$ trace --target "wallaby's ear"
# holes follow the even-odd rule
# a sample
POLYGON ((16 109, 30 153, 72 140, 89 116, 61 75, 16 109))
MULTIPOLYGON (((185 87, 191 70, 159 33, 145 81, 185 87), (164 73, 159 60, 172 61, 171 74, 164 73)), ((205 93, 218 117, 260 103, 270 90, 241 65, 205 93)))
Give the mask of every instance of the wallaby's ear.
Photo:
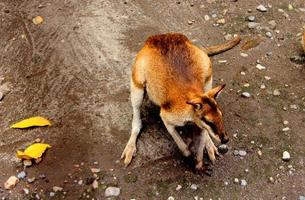
POLYGON ((225 86, 225 84, 218 86, 208 91, 207 94, 209 97, 216 99, 224 88, 225 86))
POLYGON ((186 102, 188 104, 192 105, 193 106, 195 110, 200 110, 202 107, 202 99, 200 98, 195 98, 193 99, 192 99, 186 102))

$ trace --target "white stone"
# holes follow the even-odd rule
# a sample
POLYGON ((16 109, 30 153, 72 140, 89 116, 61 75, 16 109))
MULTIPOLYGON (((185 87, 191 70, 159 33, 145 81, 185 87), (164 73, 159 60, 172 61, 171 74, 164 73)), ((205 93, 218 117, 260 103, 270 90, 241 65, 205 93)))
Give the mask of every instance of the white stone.
POLYGON ((97 189, 99 185, 98 181, 96 180, 94 180, 92 184, 92 188, 95 189, 97 189))
POLYGON ((242 179, 240 185, 241 183, 241 186, 245 187, 247 184, 246 180, 242 179))
POLYGON ((280 92, 278 89, 276 89, 273 91, 273 95, 276 96, 280 96, 281 93, 280 92))
POLYGON ((183 186, 179 185, 176 187, 176 191, 178 191, 182 189, 182 187, 183 186))
POLYGON ((250 98, 251 96, 251 94, 247 92, 243 92, 241 95, 243 96, 241 97, 250 98))
POLYGON ((247 87, 251 86, 250 85, 249 83, 246 83, 242 86, 247 87))
POLYGON ((56 192, 60 192, 64 189, 62 187, 54 186, 53 187, 53 191, 56 192))
POLYGON ((271 32, 270 33, 269 31, 265 33, 267 37, 272 38, 272 36, 273 36, 271 32))
POLYGON ((19 180, 16 176, 13 176, 9 177, 9 178, 4 184, 4 188, 8 190, 12 189, 14 186, 15 188, 15 186, 19 181, 19 180))
POLYGON ((101 170, 98 168, 92 168, 90 169, 92 173, 99 173, 101 170))
POLYGON ((170 198, 169 196, 167 200, 174 200, 176 199, 172 196, 170 196, 170 198))
POLYGON ((238 178, 234 178, 234 183, 239 183, 239 179, 238 178))
POLYGON ((105 191, 105 197, 119 196, 120 194, 120 188, 116 187, 108 187, 105 191))
POLYGON ((24 194, 27 194, 25 195, 29 194, 30 191, 28 190, 30 189, 24 188, 23 189, 24 194))
POLYGON ((265 89, 266 87, 263 83, 260 87, 260 89, 265 89))
POLYGON ((267 76, 264 76, 265 80, 271 80, 271 77, 267 76))
POLYGON ((204 18, 206 21, 210 20, 210 16, 209 15, 205 15, 204 18))
POLYGON ((284 151, 283 154, 282 159, 285 161, 289 161, 291 159, 290 154, 288 151, 284 151))
POLYGON ((259 26, 261 24, 254 22, 249 22, 248 24, 248 28, 251 29, 253 29, 259 26))
POLYGON ((260 5, 256 7, 257 10, 262 12, 266 12, 267 10, 267 9, 264 5, 260 4, 260 5))
POLYGON ((193 184, 189 187, 193 190, 197 190, 198 189, 198 185, 194 184, 193 184))
POLYGON ((28 167, 32 165, 32 161, 30 160, 24 160, 23 163, 24 166, 28 167))
POLYGON ((266 67, 260 64, 257 64, 256 67, 258 70, 265 70, 266 68, 266 67))
POLYGON ((243 57, 248 57, 248 54, 240 52, 242 53, 239 54, 243 57))
POLYGON ((284 120, 283 123, 284 125, 288 125, 290 123, 286 120, 284 120))
POLYGON ((286 132, 290 130, 290 128, 288 127, 286 127, 281 130, 284 132, 286 132))

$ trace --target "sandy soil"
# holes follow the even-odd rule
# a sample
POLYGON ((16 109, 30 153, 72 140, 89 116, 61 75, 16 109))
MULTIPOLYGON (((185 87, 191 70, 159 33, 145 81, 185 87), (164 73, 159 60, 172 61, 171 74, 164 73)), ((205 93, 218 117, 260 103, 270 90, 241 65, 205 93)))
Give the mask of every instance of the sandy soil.
POLYGON ((236 1, 219 0, 199 1, 148 1, 134 0, 122 1, 100 0, 83 1, 77 0, 0 0, 0 87, 10 88, 0 103, 0 196, 4 199, 36 199, 38 194, 41 199, 104 199, 104 189, 111 184, 122 189, 118 199, 166 199, 170 196, 180 199, 193 199, 197 196, 206 199, 296 199, 301 195, 305 195, 305 125, 305 76, 304 63, 292 63, 289 57, 303 54, 299 36, 305 23, 304 0, 236 1), (129 98, 129 82, 130 68, 138 51, 147 37, 153 34, 180 31, 200 47, 224 42, 224 34, 240 34, 244 40, 241 45, 227 52, 213 57, 215 84, 226 83, 227 87, 219 101, 224 111, 226 128, 230 135, 229 151, 213 165, 213 173, 211 177, 195 173, 183 159, 174 143, 166 131, 158 115, 158 109, 146 100, 142 114, 144 128, 137 144, 138 150, 137 155, 130 167, 126 168, 118 160, 128 139, 131 125, 131 108, 129 98), (53 146, 45 155, 42 162, 25 169, 28 178, 37 177, 33 184, 22 181, 11 191, 3 190, 3 184, 9 176, 14 175, 23 170, 23 166, 15 157, 16 150, 22 149, 33 142, 37 137, 53 146), (52 121, 53 126, 23 130, 13 130, 8 127, 18 120, 37 115, 44 116, 52 121), (248 29, 246 17, 252 14, 262 26, 269 26, 268 21, 275 20, 277 24, 276 30, 271 30, 273 40, 265 36, 266 30, 248 29), (247 39, 255 38, 259 34, 264 40, 256 47, 246 51, 249 57, 242 57, 240 48, 247 39), (92 176, 91 167, 100 168, 99 178, 100 186, 96 191, 91 189, 92 176), (63 187, 64 192, 58 193, 53 197, 49 197, 53 186, 63 187), (259 3, 273 6, 263 13, 256 10, 259 3), (283 151, 289 151, 292 158, 288 163, 281 160, 283 151), (33 25, 32 18, 38 15, 45 19, 41 25, 33 25), (234 150, 245 150, 248 154, 244 157, 233 155, 234 150), (247 180, 247 187, 234 183, 234 178, 247 180), (255 68, 257 60, 267 68, 261 71, 255 68), (226 20, 224 25, 214 26, 217 20, 222 18, 226 20), (244 90, 252 95, 249 99, 240 97, 244 90), (190 184, 198 184, 198 190, 191 190, 190 184), (280 95, 275 97, 272 93, 276 89, 280 90, 280 95), (22 188, 29 188, 30 194, 25 195, 22 188), (295 7, 292 11, 288 10, 289 2, 295 7), (287 126, 291 129, 286 132, 281 131, 287 126), (261 159, 257 153, 258 149, 262 151, 261 159), (177 185, 181 185, 183 189, 176 191, 177 185), (46 174, 46 179, 39 178, 41 174, 46 174), (209 15, 211 19, 206 21, 204 15, 209 15), (264 83, 267 89, 259 89, 264 83), (274 178, 274 184, 269 181, 270 177, 274 178), (224 65, 219 60, 228 60, 224 65), (249 83, 250 87, 244 87, 244 83, 249 83), (284 119, 288 121, 288 125, 283 124, 284 119), (271 80, 266 80, 265 76, 270 76, 271 80), (285 15, 277 9, 283 9, 285 15), (78 184, 79 180, 83 180, 83 184, 78 184), (189 25, 189 20, 195 20, 189 25))

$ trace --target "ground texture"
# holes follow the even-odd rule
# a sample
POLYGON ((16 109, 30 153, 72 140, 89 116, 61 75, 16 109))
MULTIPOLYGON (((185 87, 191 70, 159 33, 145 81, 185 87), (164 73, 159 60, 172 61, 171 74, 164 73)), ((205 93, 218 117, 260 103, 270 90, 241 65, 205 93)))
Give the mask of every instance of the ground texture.
POLYGON ((240 1, 217 0, 197 1, 152 1, 130 0, 126 1, 96 0, 87 1, 75 0, 0 0, 0 86, 5 96, 0 102, 0 198, 5 199, 105 199, 104 192, 109 185, 121 188, 121 194, 113 199, 166 199, 171 196, 177 199, 296 199, 305 194, 305 72, 304 63, 290 61, 291 56, 300 56, 302 52, 299 36, 305 23, 304 0, 240 1), (241 45, 227 52, 213 57, 215 84, 227 83, 226 89, 219 100, 225 114, 224 119, 227 130, 230 134, 229 152, 217 160, 213 167, 213 173, 211 177, 195 173, 189 165, 184 162, 177 148, 166 131, 158 115, 158 109, 146 100, 142 108, 143 130, 137 144, 138 152, 130 167, 125 168, 119 158, 129 136, 132 113, 129 98, 129 82, 130 68, 137 52, 149 35, 167 32, 181 32, 200 47, 224 42, 224 36, 239 34, 243 39, 241 45), (41 162, 25 169, 15 156, 16 150, 24 148, 38 138, 52 146, 41 162), (44 116, 52 121, 53 126, 23 130, 9 129, 10 125, 18 120, 37 115, 44 116), (28 176, 10 191, 3 189, 3 182, 24 169, 28 176), (241 47, 245 41, 259 37, 263 38, 258 46, 243 51, 241 47), (249 30, 247 16, 255 16, 256 27, 249 30), (292 157, 289 162, 281 161, 283 151, 288 151, 292 157), (45 21, 39 25, 33 24, 32 19, 40 14, 45 21), (91 182, 98 177, 99 188, 93 191, 91 182), (267 8, 267 12, 261 12, 255 9, 261 3, 267 8), (63 191, 52 194, 53 186, 63 187, 63 191), (246 156, 234 155, 234 150, 246 151, 246 156), (242 92, 250 92, 251 98, 241 98, 242 92), (101 169, 95 177, 91 171, 92 167, 101 169), (266 67, 263 71, 256 68, 257 62, 266 67), (240 179, 246 180, 247 186, 241 186, 240 179), (29 184, 27 178, 34 177, 35 181, 29 184), (268 22, 275 19, 276 27, 268 22), (289 126, 288 132, 281 130, 289 126), (26 195, 23 188, 30 190, 26 195), (233 182, 235 178, 239 179, 238 183, 233 182), (183 187, 176 191, 178 185, 183 187), (194 183, 198 188, 190 186, 194 183), (288 124, 282 124, 287 119, 288 124))

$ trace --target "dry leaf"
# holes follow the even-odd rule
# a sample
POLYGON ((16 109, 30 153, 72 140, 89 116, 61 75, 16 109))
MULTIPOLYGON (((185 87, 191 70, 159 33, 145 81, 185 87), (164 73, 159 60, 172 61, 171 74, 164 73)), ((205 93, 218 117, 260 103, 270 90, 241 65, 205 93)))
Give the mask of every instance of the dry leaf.
POLYGON ((44 152, 45 152, 47 148, 51 148, 52 147, 48 144, 39 143, 35 143, 26 148, 24 152, 21 151, 17 151, 17 157, 21 159, 37 159, 41 157, 44 152))
POLYGON ((257 37, 257 38, 247 40, 243 45, 242 44, 241 50, 248 50, 253 48, 259 45, 263 40, 261 37, 257 37))
POLYGON ((51 126, 51 122, 46 119, 42 117, 36 116, 38 117, 34 117, 26 119, 12 125, 11 128, 26 128, 36 126, 51 126))
POLYGON ((32 20, 35 25, 41 24, 43 22, 43 18, 41 16, 37 16, 32 19, 34 20, 32 20))

